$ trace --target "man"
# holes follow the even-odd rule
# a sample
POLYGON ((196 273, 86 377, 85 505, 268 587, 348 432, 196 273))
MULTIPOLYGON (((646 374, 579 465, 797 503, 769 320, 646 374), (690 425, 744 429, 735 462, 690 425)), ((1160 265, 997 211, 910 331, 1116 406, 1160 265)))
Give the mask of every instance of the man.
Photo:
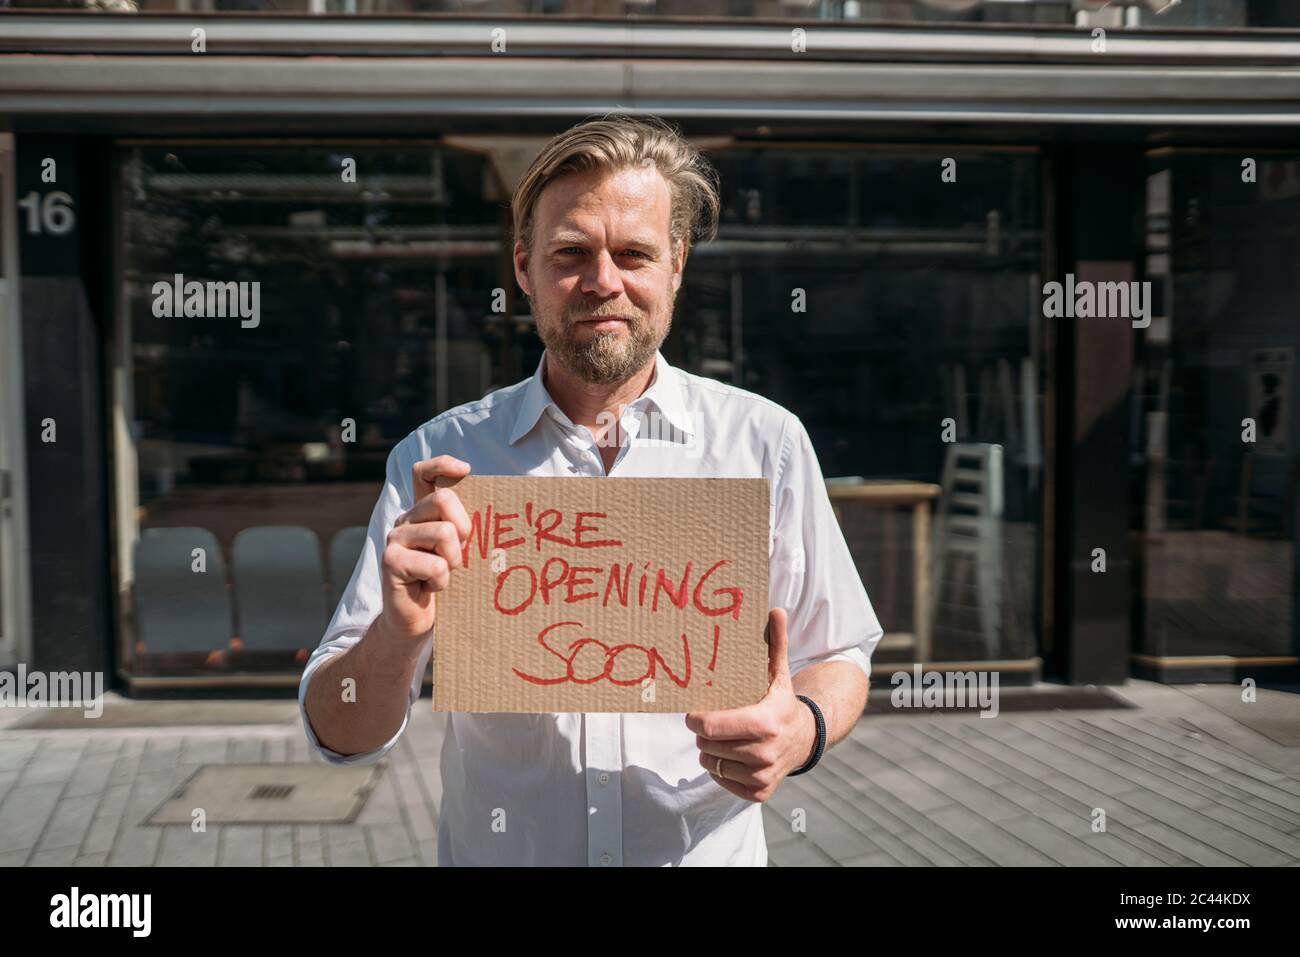
POLYGON ((515 276, 529 300, 545 352, 534 377, 432 418, 397 445, 387 460, 387 481, 370 521, 367 542, 327 633, 306 666, 299 692, 307 740, 332 764, 370 763, 393 747, 405 728, 436 638, 435 596, 455 583, 470 522, 454 490, 444 486, 470 473, 568 476, 765 477, 770 481, 769 692, 749 707, 695 714, 450 714, 441 755, 442 799, 437 846, 439 864, 656 865, 767 864, 761 807, 784 778, 818 757, 819 723, 828 748, 850 731, 865 706, 872 653, 882 633, 834 516, 809 438, 796 417, 762 397, 675 369, 660 354, 692 241, 715 235, 719 209, 716 175, 695 149, 664 123, 614 116, 581 124, 550 141, 513 194, 515 276), (637 443, 649 419, 670 426, 653 430, 676 440, 637 443))

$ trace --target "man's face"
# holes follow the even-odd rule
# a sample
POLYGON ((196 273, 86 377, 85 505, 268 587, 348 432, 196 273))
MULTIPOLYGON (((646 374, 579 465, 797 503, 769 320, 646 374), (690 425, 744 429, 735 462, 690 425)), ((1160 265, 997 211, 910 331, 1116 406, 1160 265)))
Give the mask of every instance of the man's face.
POLYGON ((671 197, 667 182, 653 165, 611 173, 570 174, 550 183, 541 194, 534 209, 534 240, 531 252, 517 241, 513 252, 516 276, 530 300, 538 331, 551 359, 585 382, 608 385, 626 380, 649 362, 667 334, 684 261, 681 248, 674 250, 669 234, 671 197))

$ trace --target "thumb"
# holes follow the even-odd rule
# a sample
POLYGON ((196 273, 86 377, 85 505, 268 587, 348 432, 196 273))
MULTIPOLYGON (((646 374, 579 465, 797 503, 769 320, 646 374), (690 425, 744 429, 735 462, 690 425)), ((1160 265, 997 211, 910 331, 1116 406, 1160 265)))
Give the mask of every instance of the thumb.
POLYGON ((789 682, 790 676, 788 658, 787 614, 783 608, 770 609, 765 638, 769 647, 769 681, 773 683, 782 678, 789 682))
POLYGON ((470 473, 471 467, 468 463, 447 455, 443 455, 417 462, 412 469, 414 499, 418 501, 439 487, 451 486, 470 473))

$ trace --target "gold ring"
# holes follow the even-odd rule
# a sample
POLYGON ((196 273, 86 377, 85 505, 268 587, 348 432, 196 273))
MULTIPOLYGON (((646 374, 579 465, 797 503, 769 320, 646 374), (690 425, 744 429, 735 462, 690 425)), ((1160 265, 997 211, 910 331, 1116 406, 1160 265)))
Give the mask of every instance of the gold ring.
POLYGON ((716 763, 714 772, 717 777, 721 778, 725 778, 722 772, 723 757, 719 756, 716 763))

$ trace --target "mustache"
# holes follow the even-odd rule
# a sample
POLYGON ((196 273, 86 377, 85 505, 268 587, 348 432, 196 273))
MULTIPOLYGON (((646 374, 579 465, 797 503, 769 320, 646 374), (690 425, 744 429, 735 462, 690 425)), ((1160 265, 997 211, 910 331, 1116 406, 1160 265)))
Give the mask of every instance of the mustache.
POLYGON ((570 312, 567 317, 570 323, 606 319, 617 319, 625 321, 630 325, 640 324, 644 318, 633 313, 619 312, 607 312, 601 311, 595 312, 582 310, 570 312))

